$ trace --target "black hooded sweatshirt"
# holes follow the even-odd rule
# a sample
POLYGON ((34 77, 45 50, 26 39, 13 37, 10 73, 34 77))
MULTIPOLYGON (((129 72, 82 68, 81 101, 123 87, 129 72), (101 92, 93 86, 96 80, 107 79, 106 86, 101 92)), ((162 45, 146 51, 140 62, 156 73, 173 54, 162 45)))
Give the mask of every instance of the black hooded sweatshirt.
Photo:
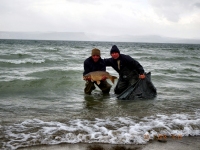
POLYGON ((114 68, 112 69, 114 69, 120 74, 118 75, 123 75, 124 73, 123 71, 128 69, 130 71, 135 71, 139 74, 144 74, 144 70, 141 64, 137 61, 128 55, 120 54, 119 58, 115 60, 115 59, 112 58, 104 59, 106 66, 110 66, 114 68), (118 66, 117 61, 120 60, 120 69, 119 71, 118 66))

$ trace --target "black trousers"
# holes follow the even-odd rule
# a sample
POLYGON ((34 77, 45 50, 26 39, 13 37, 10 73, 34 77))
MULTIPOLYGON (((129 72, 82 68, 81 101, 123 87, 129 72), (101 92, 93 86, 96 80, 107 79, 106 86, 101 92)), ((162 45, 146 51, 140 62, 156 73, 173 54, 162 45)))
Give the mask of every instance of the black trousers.
POLYGON ((85 94, 91 94, 91 92, 95 89, 95 85, 93 84, 96 84, 101 90, 104 94, 109 93, 112 86, 111 87, 111 83, 110 85, 106 80, 102 81, 101 81, 99 85, 95 82, 87 81, 86 80, 85 89, 84 90, 85 94))
POLYGON ((120 74, 117 84, 114 90, 115 94, 120 94, 125 90, 131 85, 135 83, 138 79, 139 78, 139 74, 135 71, 123 70, 120 74))

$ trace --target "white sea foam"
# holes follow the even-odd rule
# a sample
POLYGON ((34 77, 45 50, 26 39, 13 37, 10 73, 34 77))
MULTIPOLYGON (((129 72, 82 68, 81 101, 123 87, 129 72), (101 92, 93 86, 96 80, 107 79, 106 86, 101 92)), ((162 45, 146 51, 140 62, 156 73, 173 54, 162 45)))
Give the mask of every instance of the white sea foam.
POLYGON ((71 143, 80 143, 78 142, 90 143, 94 142, 101 143, 124 144, 144 144, 150 140, 161 134, 165 135, 169 138, 173 136, 200 136, 200 118, 195 118, 191 119, 191 117, 187 115, 181 114, 176 114, 171 116, 163 115, 151 116, 142 118, 139 122, 134 119, 126 117, 127 118, 120 117, 104 119, 100 119, 96 118, 94 121, 79 119, 71 120, 66 123, 54 122, 45 122, 39 119, 27 120, 21 123, 12 125, 14 126, 4 127, 5 129, 6 136, 9 140, 8 142, 4 142, 4 147, 14 149, 23 145, 31 146, 30 144, 34 145, 38 142, 41 144, 48 144, 71 143))
POLYGON ((25 63, 38 64, 46 62, 45 61, 45 59, 40 59, 36 60, 28 58, 24 59, 18 60, 8 60, 0 59, 0 62, 2 62, 14 64, 27 64, 25 63))

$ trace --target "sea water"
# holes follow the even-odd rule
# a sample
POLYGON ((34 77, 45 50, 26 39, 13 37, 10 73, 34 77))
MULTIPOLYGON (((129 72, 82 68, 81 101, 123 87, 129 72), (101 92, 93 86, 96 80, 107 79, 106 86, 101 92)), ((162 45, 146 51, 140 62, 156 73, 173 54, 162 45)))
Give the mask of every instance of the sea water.
MULTIPOLYGON (((161 134, 168 137, 177 136, 200 136, 200 68, 200 45, 190 44, 145 43, 104 42, 55 41, 23 40, 0 40, 0 148, 5 149, 16 149, 22 147, 28 147, 34 145, 69 143, 99 143, 122 144, 145 144, 150 140, 161 134), (151 78, 153 83, 157 90, 157 97, 153 99, 139 100, 118 100, 113 90, 117 81, 113 84, 108 80, 112 85, 112 89, 108 95, 103 95, 97 86, 90 96, 84 94, 85 81, 82 78, 84 60, 90 56, 92 48, 97 48, 101 50, 101 58, 110 58, 110 50, 113 44, 117 45, 121 53, 129 55, 141 63, 144 68, 145 72, 151 72, 151 78)), ((107 66, 107 71, 112 75, 119 76, 112 68, 107 66)))

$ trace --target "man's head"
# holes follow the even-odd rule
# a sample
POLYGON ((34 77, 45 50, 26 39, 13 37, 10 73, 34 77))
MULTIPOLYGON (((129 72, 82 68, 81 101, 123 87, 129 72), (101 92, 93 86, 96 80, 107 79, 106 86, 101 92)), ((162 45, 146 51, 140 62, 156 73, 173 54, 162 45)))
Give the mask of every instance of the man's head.
POLYGON ((101 56, 100 51, 100 50, 96 48, 94 48, 91 53, 92 58, 94 62, 97 62, 100 58, 100 54, 101 56))
POLYGON ((115 45, 113 45, 110 51, 110 55, 111 55, 113 59, 118 59, 120 55, 120 52, 117 46, 115 45))

